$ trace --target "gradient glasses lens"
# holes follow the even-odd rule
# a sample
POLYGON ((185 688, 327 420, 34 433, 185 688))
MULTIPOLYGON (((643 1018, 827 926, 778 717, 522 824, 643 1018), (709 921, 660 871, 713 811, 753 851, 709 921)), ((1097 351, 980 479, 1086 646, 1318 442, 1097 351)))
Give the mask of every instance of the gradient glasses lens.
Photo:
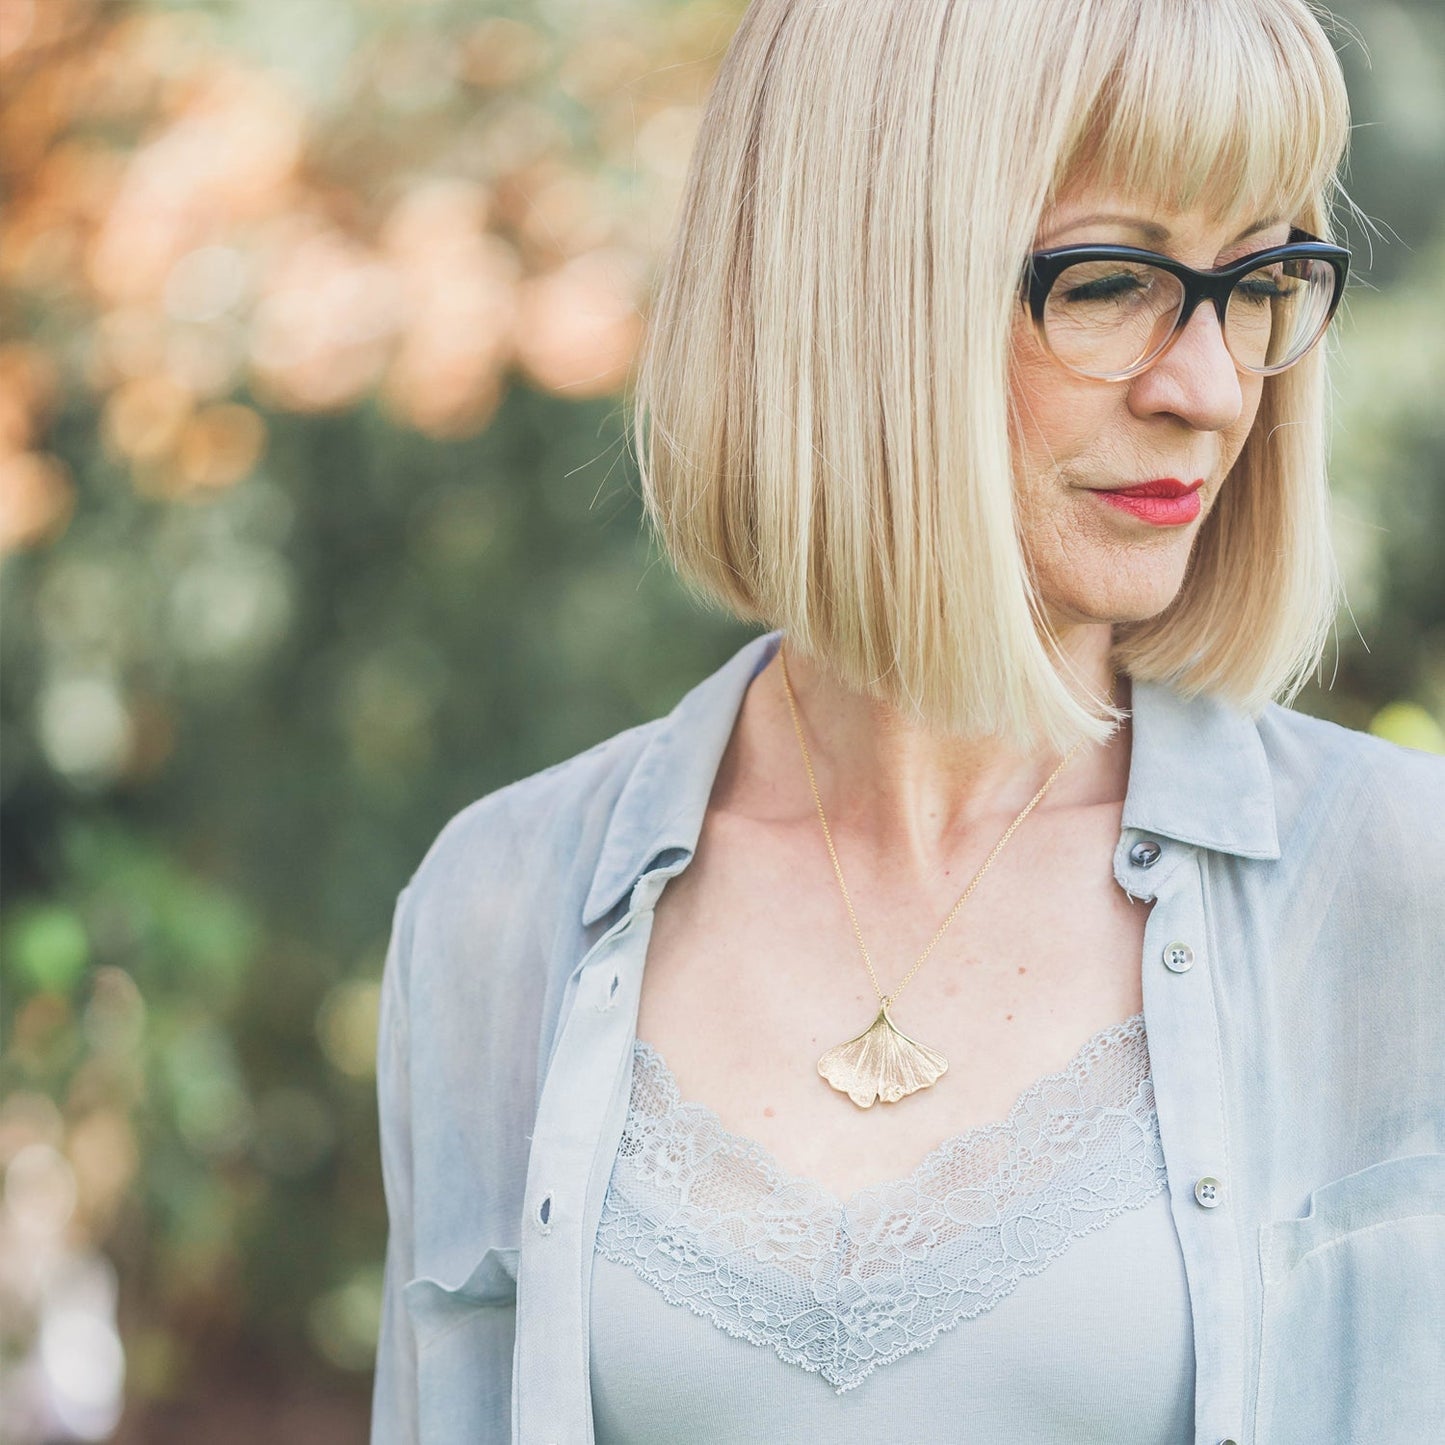
POLYGON ((1233 288, 1226 308, 1225 337, 1233 358, 1243 367, 1258 374, 1282 370, 1305 354, 1321 336, 1330 318, 1335 292, 1335 270, 1328 262, 1314 258, 1293 258, 1266 264, 1246 274, 1233 288))
MULTIPOLYGON (((1178 277, 1148 263, 1113 259, 1077 262, 1060 272, 1049 292, 1042 316, 1048 348, 1067 367, 1093 379, 1117 379, 1142 369, 1162 351, 1173 336, 1184 301, 1184 285, 1178 277)), ((1337 286, 1333 265, 1318 258, 1293 258, 1266 263, 1244 275, 1233 287, 1226 310, 1225 341, 1237 365, 1252 372, 1269 373, 1292 365, 1318 340, 1328 323, 1337 286)))

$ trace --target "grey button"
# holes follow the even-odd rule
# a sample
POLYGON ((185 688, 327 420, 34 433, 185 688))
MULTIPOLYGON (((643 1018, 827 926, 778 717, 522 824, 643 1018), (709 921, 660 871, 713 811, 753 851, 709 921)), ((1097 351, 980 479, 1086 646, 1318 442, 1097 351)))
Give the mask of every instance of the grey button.
POLYGON ((1177 941, 1171 943, 1164 949, 1162 957, 1165 964, 1170 970, 1179 973, 1189 970, 1194 962, 1194 952, 1187 943, 1177 941))
POLYGON ((1141 840, 1132 846, 1129 853, 1130 862, 1136 867, 1145 868, 1152 867, 1161 855, 1162 850, 1158 844, 1152 840, 1141 840))
POLYGON ((1237 1445, 1237 1442, 1231 1438, 1219 1440, 1218 1445, 1237 1445))
POLYGON ((1211 1176, 1205 1176, 1197 1180, 1194 1191, 1197 1202, 1202 1206, 1208 1208, 1217 1207, 1222 1201, 1223 1185, 1219 1180, 1211 1176))

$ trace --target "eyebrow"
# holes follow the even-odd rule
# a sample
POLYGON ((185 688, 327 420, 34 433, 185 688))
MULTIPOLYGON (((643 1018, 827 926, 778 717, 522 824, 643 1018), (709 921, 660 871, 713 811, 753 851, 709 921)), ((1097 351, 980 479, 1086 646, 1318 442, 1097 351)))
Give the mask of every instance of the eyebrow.
MULTIPOLYGON (((1138 232, 1151 246, 1158 248, 1168 244, 1172 234, 1168 227, 1133 216, 1110 213, 1097 213, 1069 221, 1059 229, 1070 229, 1087 225, 1102 224, 1114 224, 1138 232)), ((1231 246, 1281 223, 1286 219, 1282 216, 1274 216, 1261 221, 1247 228, 1226 244, 1231 246)))

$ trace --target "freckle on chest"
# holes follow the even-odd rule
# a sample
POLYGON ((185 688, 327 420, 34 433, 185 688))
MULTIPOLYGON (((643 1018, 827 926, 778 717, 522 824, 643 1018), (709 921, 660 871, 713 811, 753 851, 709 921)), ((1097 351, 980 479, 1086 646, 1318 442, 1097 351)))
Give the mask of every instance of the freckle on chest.
POLYGON ((766 1106, 763 1111, 764 1117, 770 1118, 775 1116, 775 1109, 771 1106, 766 1106))

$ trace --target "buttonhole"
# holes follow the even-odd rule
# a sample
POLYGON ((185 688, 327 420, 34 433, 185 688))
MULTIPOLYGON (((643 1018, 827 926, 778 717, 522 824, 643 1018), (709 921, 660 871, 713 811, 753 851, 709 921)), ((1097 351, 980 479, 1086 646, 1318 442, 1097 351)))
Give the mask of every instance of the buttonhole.
POLYGON ((552 1201, 552 1196, 549 1192, 542 1199, 538 1207, 538 1220, 544 1230, 550 1229, 550 1217, 552 1201))
POLYGON ((609 989, 609 1000, 613 999, 618 989, 620 980, 618 975, 614 974, 609 989))

